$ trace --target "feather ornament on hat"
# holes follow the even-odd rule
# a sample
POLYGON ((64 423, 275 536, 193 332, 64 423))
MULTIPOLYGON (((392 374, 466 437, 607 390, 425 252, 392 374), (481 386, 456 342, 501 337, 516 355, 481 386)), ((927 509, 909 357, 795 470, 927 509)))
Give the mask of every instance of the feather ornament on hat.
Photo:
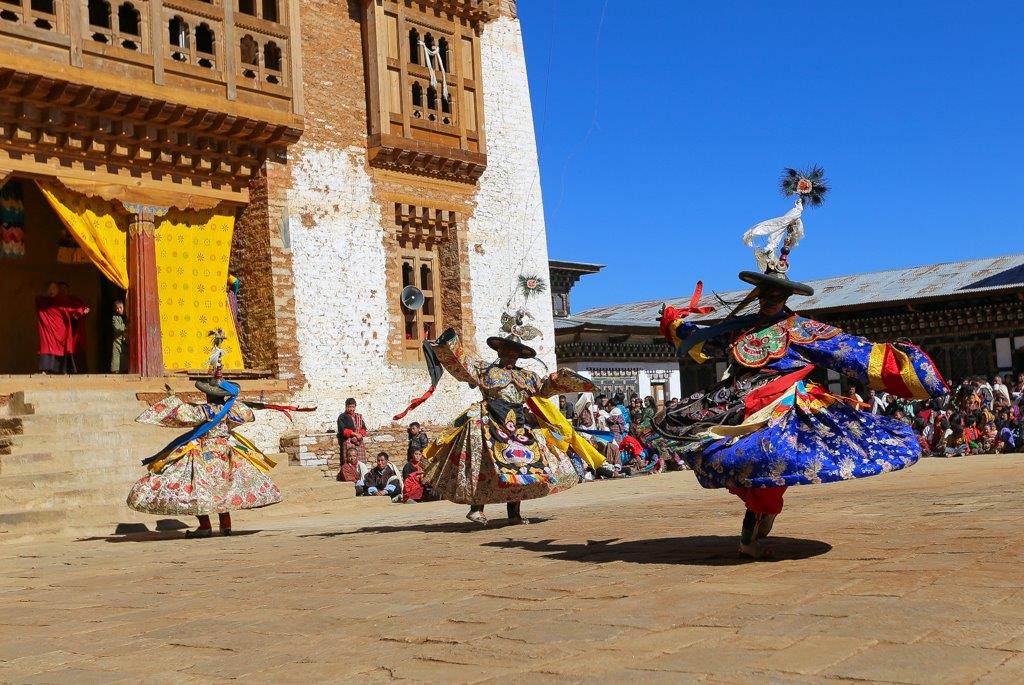
POLYGON ((788 253, 804 238, 804 225, 802 219, 805 202, 814 207, 820 206, 829 188, 824 177, 824 171, 821 167, 815 166, 804 172, 790 168, 784 169, 781 181, 781 190, 786 197, 796 195, 794 206, 785 215, 760 222, 746 231, 743 236, 743 242, 749 247, 753 248, 758 267, 764 273, 772 272, 785 273, 788 269, 788 253))

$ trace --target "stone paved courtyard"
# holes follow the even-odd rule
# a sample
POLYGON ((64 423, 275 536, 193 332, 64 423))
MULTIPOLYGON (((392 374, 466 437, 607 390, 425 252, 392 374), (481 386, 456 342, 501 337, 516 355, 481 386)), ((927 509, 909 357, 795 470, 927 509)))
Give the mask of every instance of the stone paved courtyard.
POLYGON ((198 683, 242 679, 254 683, 385 682, 602 682, 687 683, 781 682, 1024 683, 1024 566, 1022 560, 1024 458, 1020 455, 923 461, 909 471, 859 482, 791 489, 775 530, 776 563, 743 563, 734 552, 741 505, 724 491, 702 491, 688 473, 591 484, 523 507, 537 522, 529 527, 473 529, 462 518, 464 508, 444 503, 399 506, 365 499, 339 502, 337 515, 289 520, 262 511, 236 517, 236 527, 256 533, 188 542, 175 532, 72 541, 48 541, 0 546, 0 681, 7 683, 198 683))

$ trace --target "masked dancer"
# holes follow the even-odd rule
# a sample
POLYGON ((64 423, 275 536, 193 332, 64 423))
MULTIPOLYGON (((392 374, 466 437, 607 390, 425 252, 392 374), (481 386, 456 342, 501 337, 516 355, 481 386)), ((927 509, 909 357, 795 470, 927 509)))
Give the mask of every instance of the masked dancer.
POLYGON ((485 504, 506 503, 509 523, 529 523, 521 515, 521 501, 541 497, 576 485, 580 479, 565 449, 577 442, 581 458, 594 468, 600 468, 604 460, 575 433, 555 407, 543 399, 562 393, 594 390, 589 380, 565 368, 543 377, 518 365, 520 361, 536 357, 536 350, 521 341, 540 336, 540 331, 526 322, 527 312, 522 309, 502 316, 503 334, 487 338, 487 345, 497 353, 497 360, 490 362, 469 358, 457 333, 450 327, 436 340, 423 343, 432 385, 424 396, 414 401, 396 420, 430 396, 446 369, 458 380, 480 390, 481 398, 447 426, 425 450, 423 482, 431 485, 441 498, 471 506, 466 518, 486 526, 485 504))
POLYGON ((262 453, 247 439, 234 431, 235 427, 255 420, 253 409, 276 409, 284 412, 313 410, 258 402, 243 403, 238 398, 239 386, 223 378, 221 360, 224 354, 220 347, 226 337, 219 329, 211 334, 214 340, 210 362, 213 372, 210 380, 196 382, 195 387, 205 395, 206 403, 188 404, 172 393, 142 413, 136 420, 140 423, 176 428, 192 427, 190 431, 173 441, 155 455, 142 461, 149 473, 133 485, 127 499, 128 506, 137 511, 152 514, 197 516, 199 528, 187 532, 186 537, 212 537, 211 514, 218 514, 221 534, 230 535, 232 531, 230 511, 268 506, 281 501, 281 492, 268 473, 277 463, 262 453))
POLYGON ((700 363, 715 358, 729 362, 723 379, 710 389, 693 394, 656 418, 653 425, 693 470, 703 488, 726 488, 744 502, 746 510, 741 529, 740 553, 760 560, 772 556, 772 551, 760 542, 770 531, 782 507, 787 486, 824 483, 872 476, 914 465, 922 451, 909 425, 858 408, 807 378, 818 367, 854 378, 860 385, 906 398, 925 399, 946 394, 948 388, 929 356, 909 342, 875 343, 846 333, 833 326, 799 316, 787 307, 789 297, 813 295, 811 286, 788 280, 789 254, 803 236, 803 204, 819 205, 827 189, 820 167, 805 173, 786 169, 781 186, 785 194, 796 197, 795 206, 784 216, 761 223, 746 232, 743 240, 754 249, 760 271, 741 271, 739 278, 755 287, 723 323, 705 328, 683 320, 689 315, 710 313, 711 307, 700 307, 700 282, 688 307, 662 307, 661 332, 684 354, 700 363), (756 313, 743 315, 744 307, 757 303, 756 313))

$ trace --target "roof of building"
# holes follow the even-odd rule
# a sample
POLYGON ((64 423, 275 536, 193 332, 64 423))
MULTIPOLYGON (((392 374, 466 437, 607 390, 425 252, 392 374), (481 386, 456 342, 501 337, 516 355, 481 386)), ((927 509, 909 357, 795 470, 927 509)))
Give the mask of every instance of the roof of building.
MULTIPOLYGON (((945 263, 902 269, 896 269, 807 281, 815 289, 815 295, 806 297, 796 296, 792 301, 794 309, 803 312, 820 312, 854 308, 877 307, 881 305, 948 299, 975 294, 1024 289, 1024 253, 998 257, 945 263)), ((662 303, 678 306, 689 305, 690 295, 686 296, 593 308, 564 319, 565 325, 555 325, 557 329, 572 329, 582 325, 623 328, 656 326, 662 303)), ((690 321, 714 321, 725 317, 731 307, 722 304, 710 289, 706 288, 700 305, 716 307, 715 312, 691 317, 690 321)), ((738 301, 751 290, 747 288, 717 293, 725 301, 738 301)))
POLYGON ((602 264, 598 264, 578 262, 558 260, 549 260, 549 267, 559 269, 570 271, 577 271, 589 274, 598 272, 606 266, 602 264))

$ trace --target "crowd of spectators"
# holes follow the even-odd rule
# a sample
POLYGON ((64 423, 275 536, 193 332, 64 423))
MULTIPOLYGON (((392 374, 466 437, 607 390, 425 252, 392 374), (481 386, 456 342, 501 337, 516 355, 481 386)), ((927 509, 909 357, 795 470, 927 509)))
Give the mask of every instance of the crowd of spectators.
POLYGON ((990 380, 984 377, 970 377, 951 384, 951 393, 941 398, 924 401, 906 401, 870 390, 862 397, 855 389, 851 394, 852 401, 863 403, 863 408, 876 414, 884 414, 910 425, 921 446, 924 456, 955 457, 976 454, 1000 454, 1024 451, 1024 373, 1020 373, 1015 381, 1009 376, 996 375, 990 380))
MULTIPOLYGON (((885 415, 911 426, 925 456, 943 457, 1024 452, 1024 372, 1015 379, 997 375, 990 380, 983 377, 969 377, 951 385, 951 393, 938 399, 909 401, 870 389, 863 394, 852 384, 845 398, 865 411, 885 415)), ((653 420, 658 409, 654 397, 646 397, 582 393, 574 403, 561 395, 558 406, 564 417, 606 458, 606 465, 595 472, 577 458, 573 460, 584 480, 627 477, 687 468, 684 462, 670 451, 654 431, 653 420)), ((339 440, 343 458, 337 480, 354 482, 357 495, 390 497, 394 501, 407 503, 436 500, 438 496, 422 481, 423 471, 421 462, 430 437, 418 422, 409 424, 406 462, 399 472, 387 452, 378 453, 374 467, 363 462, 362 438, 366 435, 361 416, 354 413, 355 401, 350 399, 346 414, 339 417, 339 440)), ((668 399, 665 408, 671 408, 678 400, 668 399)))

